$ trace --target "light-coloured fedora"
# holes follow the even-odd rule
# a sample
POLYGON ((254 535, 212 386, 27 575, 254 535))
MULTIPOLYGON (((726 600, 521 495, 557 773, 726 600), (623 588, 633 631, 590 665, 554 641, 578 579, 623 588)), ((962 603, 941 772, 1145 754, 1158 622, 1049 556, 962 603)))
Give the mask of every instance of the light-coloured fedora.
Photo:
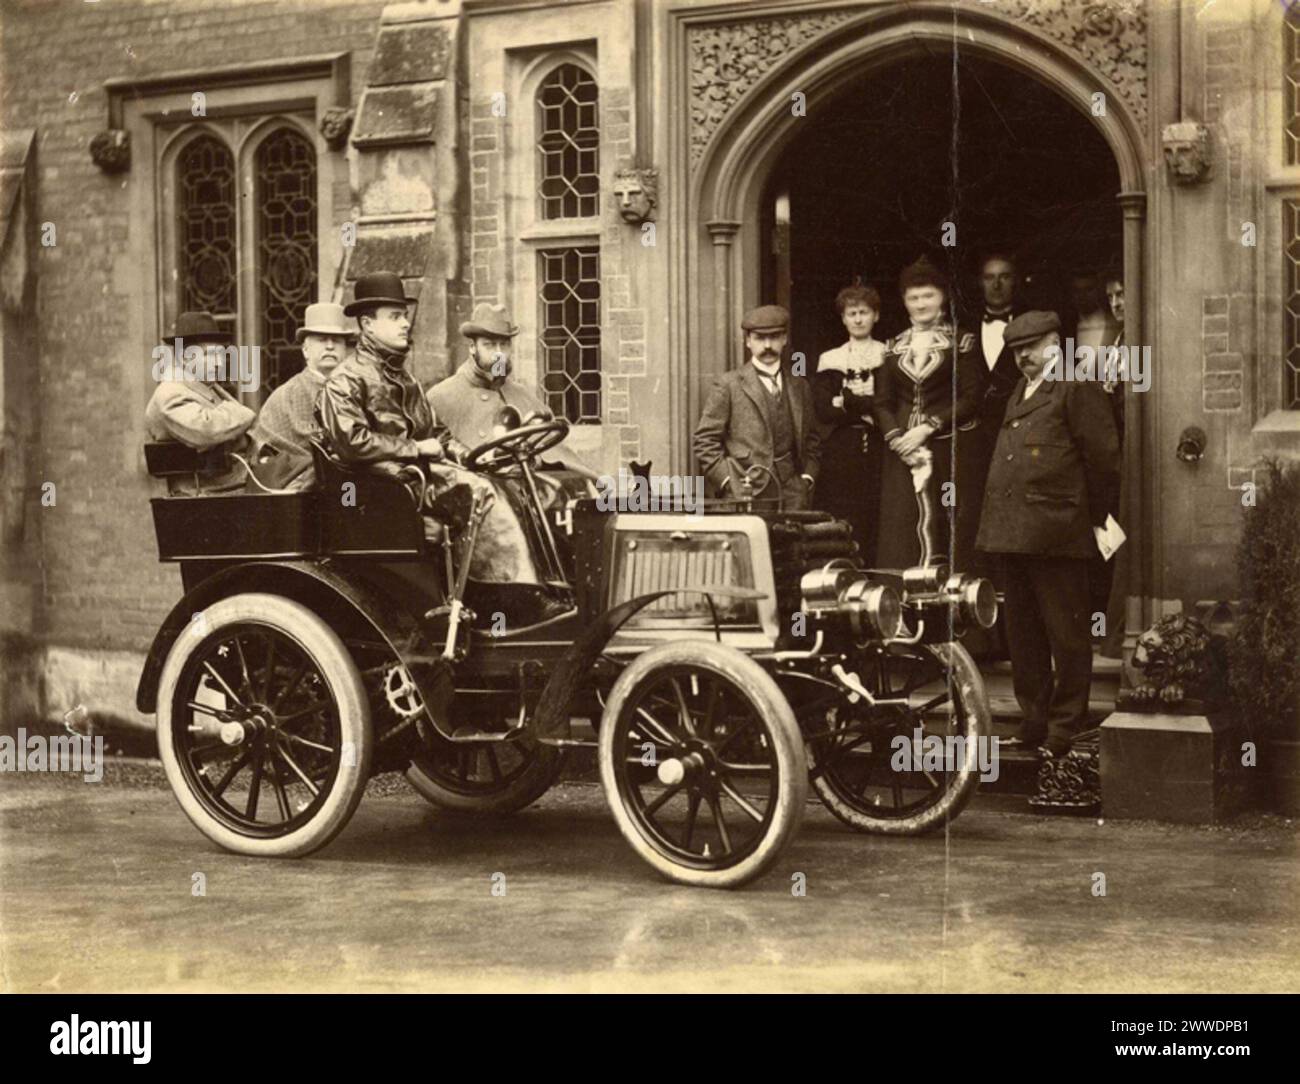
POLYGON ((306 309, 303 324, 296 332, 296 342, 301 344, 306 334, 312 333, 316 334, 342 336, 355 339, 358 333, 354 322, 345 316, 343 306, 334 303, 323 302, 308 305, 306 309))
POLYGON ((496 306, 486 303, 479 303, 474 309, 470 320, 460 324, 461 335, 468 337, 483 336, 512 338, 519 333, 519 328, 512 323, 504 306, 496 306))

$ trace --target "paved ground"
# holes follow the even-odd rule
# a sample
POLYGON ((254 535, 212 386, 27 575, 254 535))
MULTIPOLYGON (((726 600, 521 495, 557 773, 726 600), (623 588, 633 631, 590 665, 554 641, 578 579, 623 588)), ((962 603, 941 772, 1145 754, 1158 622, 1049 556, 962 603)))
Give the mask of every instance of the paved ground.
POLYGON ((437 814, 403 784, 374 787, 344 835, 314 858, 290 862, 254 861, 222 853, 191 827, 154 770, 111 768, 100 786, 56 776, 0 776, 0 983, 6 991, 556 989, 613 991, 683 989, 922 991, 1300 990, 1300 871, 1296 823, 1266 816, 1214 829, 1040 817, 973 806, 946 837, 894 840, 853 835, 816 806, 777 870, 746 890, 727 893, 681 888, 662 882, 624 845, 594 785, 564 784, 523 815, 490 823, 437 814), (792 896, 791 875, 806 874, 807 896, 792 896), (493 873, 505 873, 506 895, 490 894, 493 873), (1106 897, 1093 896, 1093 874, 1106 874, 1106 897), (196 871, 206 876, 206 896, 190 893, 196 871))

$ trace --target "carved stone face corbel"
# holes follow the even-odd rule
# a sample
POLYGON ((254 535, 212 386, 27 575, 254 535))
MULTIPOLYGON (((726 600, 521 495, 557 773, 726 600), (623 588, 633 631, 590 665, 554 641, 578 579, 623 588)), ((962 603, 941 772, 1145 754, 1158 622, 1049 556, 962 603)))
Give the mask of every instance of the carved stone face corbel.
POLYGON ((328 146, 333 150, 340 150, 345 147, 354 121, 354 109, 342 107, 332 107, 325 110, 319 121, 319 129, 328 146))
POLYGON ((616 170, 613 189, 621 217, 630 224, 639 225, 647 221, 654 221, 657 203, 658 183, 658 169, 625 167, 616 170))
POLYGON ((1202 182, 1209 176, 1212 163, 1209 128, 1197 122, 1184 121, 1165 126, 1162 133, 1163 152, 1172 183, 1186 185, 1202 182))
POLYGON ((131 154, 129 133, 123 129, 109 128, 100 132, 91 139, 89 150, 93 161, 104 173, 113 174, 123 172, 130 168, 131 154))

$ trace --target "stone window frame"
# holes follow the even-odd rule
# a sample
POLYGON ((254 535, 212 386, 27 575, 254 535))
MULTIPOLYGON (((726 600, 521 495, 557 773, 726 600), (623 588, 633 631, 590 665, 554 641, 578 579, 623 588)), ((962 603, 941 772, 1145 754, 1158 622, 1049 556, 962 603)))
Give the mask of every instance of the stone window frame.
MULTIPOLYGON (((127 130, 132 144, 132 167, 125 184, 129 186, 131 227, 120 274, 140 279, 143 287, 138 325, 139 363, 130 367, 127 378, 141 407, 137 427, 125 435, 130 447, 143 441, 143 407, 154 389, 151 378, 152 352, 176 317, 177 292, 170 278, 175 261, 174 154, 205 126, 219 136, 219 127, 232 124, 242 130, 235 161, 242 185, 255 181, 252 162, 259 141, 287 122, 310 142, 316 153, 318 295, 335 281, 344 255, 337 228, 336 193, 347 188, 350 178, 347 158, 331 150, 317 126, 328 109, 347 105, 350 94, 349 55, 337 54, 176 73, 135 80, 108 80, 109 126, 127 130), (190 108, 196 91, 205 94, 205 116, 194 117, 190 108)), ((240 342, 258 343, 254 270, 240 259, 240 342)), ((255 231, 255 215, 243 214, 240 226, 240 254, 254 252, 255 244, 245 248, 246 231, 255 231)), ((242 396, 249 406, 258 407, 267 393, 263 388, 242 396)))
MULTIPOLYGON (((516 341, 515 359, 518 375, 543 392, 538 346, 538 250, 566 247, 594 247, 600 250, 603 268, 605 199, 600 200, 596 216, 543 220, 536 195, 538 183, 537 126, 536 94, 543 80, 558 67, 569 62, 584 68, 598 84, 598 125, 604 133, 606 104, 595 39, 510 53, 510 99, 520 105, 514 112, 506 146, 507 161, 502 164, 503 193, 512 213, 506 220, 506 244, 513 238, 509 263, 513 273, 507 300, 521 331, 516 341)), ((608 395, 602 378, 600 423, 575 424, 566 445, 580 455, 599 456, 603 430, 607 425, 608 395)), ((601 335, 601 377, 608 376, 608 338, 601 335)), ((600 160, 602 197, 605 191, 608 165, 603 154, 600 160)))

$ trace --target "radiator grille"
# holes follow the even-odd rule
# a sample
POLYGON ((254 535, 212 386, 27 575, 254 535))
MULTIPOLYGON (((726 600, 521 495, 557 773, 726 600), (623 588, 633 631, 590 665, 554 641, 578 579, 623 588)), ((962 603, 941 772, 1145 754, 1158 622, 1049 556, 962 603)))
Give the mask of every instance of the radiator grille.
MULTIPOLYGON (((718 532, 692 532, 684 538, 674 539, 662 534, 628 532, 619 540, 613 584, 614 596, 611 605, 641 595, 679 587, 714 585, 753 587, 753 576, 747 539, 744 535, 718 532)), ((708 601, 700 593, 681 591, 666 596, 650 604, 640 615, 646 619, 712 619, 708 601)), ((715 598, 719 619, 728 623, 753 623, 757 620, 754 602, 749 600, 715 598)))

